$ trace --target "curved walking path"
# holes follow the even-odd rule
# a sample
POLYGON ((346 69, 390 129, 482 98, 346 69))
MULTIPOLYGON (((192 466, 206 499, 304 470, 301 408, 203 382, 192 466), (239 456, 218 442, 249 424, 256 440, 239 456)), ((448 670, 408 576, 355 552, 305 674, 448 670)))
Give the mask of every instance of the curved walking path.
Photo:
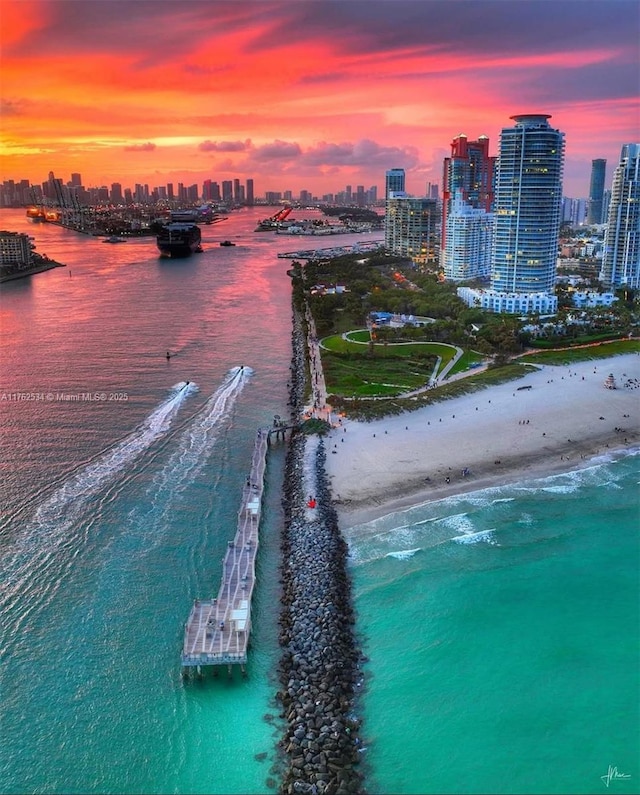
MULTIPOLYGON (((449 343, 437 342, 426 343, 424 342, 396 342, 387 344, 390 346, 402 346, 423 345, 428 344, 441 346, 453 349, 455 351, 454 355, 439 372, 442 361, 442 356, 437 356, 437 360, 432 373, 426 386, 394 396, 395 397, 408 397, 420 394, 440 384, 448 377, 450 372, 457 363, 464 353, 463 349, 458 346, 449 343)), ((356 345, 369 345, 369 341, 355 340, 349 336, 356 332, 344 332, 341 336, 345 341, 356 345)), ((316 336, 314 344, 317 346, 315 353, 319 359, 320 353, 319 349, 331 350, 324 345, 322 341, 318 341, 316 336)), ((478 372, 480 368, 475 368, 472 372, 478 372)), ((325 387, 325 403, 326 401, 326 385, 325 387)), ((310 313, 307 307, 307 313, 310 317, 310 313)), ((324 385, 324 376, 322 376, 322 382, 324 385)), ((459 378, 463 375, 459 373, 459 378)))

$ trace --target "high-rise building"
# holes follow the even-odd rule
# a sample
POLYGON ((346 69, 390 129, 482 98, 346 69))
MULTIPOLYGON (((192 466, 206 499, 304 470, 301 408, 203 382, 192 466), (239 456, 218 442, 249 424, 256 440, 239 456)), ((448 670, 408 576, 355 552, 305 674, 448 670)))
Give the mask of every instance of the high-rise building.
POLYGON ((233 199, 235 204, 237 205, 241 203, 240 190, 240 181, 238 178, 234 178, 233 183, 233 199))
POLYGON ((416 263, 437 262, 439 216, 437 202, 431 199, 409 197, 403 192, 392 191, 386 202, 385 225, 385 247, 394 254, 409 256, 416 263))
MULTIPOLYGON (((488 265, 489 249, 483 248, 491 245, 490 233, 492 226, 491 212, 494 198, 493 183, 496 157, 489 156, 489 138, 483 135, 476 140, 468 140, 466 135, 460 134, 451 142, 451 155, 443 160, 443 176, 442 227, 440 262, 446 278, 460 280, 475 278, 489 275, 488 265), (455 232, 455 238, 449 242, 449 231, 455 232), (448 216, 455 211, 455 218, 450 221, 448 216), (482 241, 482 249, 477 245, 482 241)), ((428 183, 429 191, 433 187, 438 188, 428 183)))
POLYGON ((561 214, 563 165, 564 157, 564 133, 551 127, 548 114, 524 114, 511 117, 516 124, 501 131, 495 186, 495 228, 492 251, 491 270, 491 290, 508 293, 550 293, 555 287, 558 243, 561 214))
POLYGON ((114 204, 118 205, 123 203, 123 198, 122 187, 120 183, 112 183, 111 187, 110 196, 110 201, 114 204))
POLYGON ((397 193, 401 192, 405 192, 405 171, 401 168, 393 168, 386 171, 385 176, 385 201, 388 199, 391 192, 397 193))
POLYGON ((439 198, 439 187, 437 183, 433 183, 429 181, 426 184, 426 194, 425 194, 428 198, 432 198, 438 200, 439 198))
POLYGON ((594 159, 592 162, 592 169, 591 173, 587 220, 588 224, 602 224, 604 219, 603 212, 603 198, 605 181, 606 165, 606 159, 594 159))
POLYGON ((233 182, 230 180, 222 180, 222 201, 228 204, 233 204, 233 182))
POLYGON ((600 277, 605 286, 612 288, 623 286, 634 288, 640 287, 640 143, 630 143, 622 147, 620 161, 614 172, 612 184, 607 226, 605 234, 604 250, 600 277))
POLYGON ((577 199, 568 197, 564 197, 562 201, 561 222, 568 223, 573 227, 583 226, 587 220, 588 206, 588 201, 584 199, 577 199))
POLYGON ((250 178, 246 179, 246 203, 249 207, 254 205, 254 180, 250 178))
POLYGON ((493 190, 494 167, 496 158, 489 156, 489 138, 483 135, 476 140, 469 141, 465 134, 460 134, 451 142, 451 156, 444 159, 443 174, 443 186, 442 249, 446 246, 447 217, 454 197, 459 190, 463 201, 471 207, 482 209, 489 213, 492 209, 494 197, 493 190))
POLYGON ((486 277, 490 275, 491 248, 493 228, 493 214, 487 212, 482 208, 474 207, 464 201, 462 192, 459 188, 451 202, 446 218, 446 230, 442 230, 442 237, 446 236, 447 244, 441 251, 440 265, 447 280, 460 281, 486 277))
POLYGON ((73 187, 82 187, 82 183, 81 174, 79 173, 73 173, 71 174, 70 185, 73 187))

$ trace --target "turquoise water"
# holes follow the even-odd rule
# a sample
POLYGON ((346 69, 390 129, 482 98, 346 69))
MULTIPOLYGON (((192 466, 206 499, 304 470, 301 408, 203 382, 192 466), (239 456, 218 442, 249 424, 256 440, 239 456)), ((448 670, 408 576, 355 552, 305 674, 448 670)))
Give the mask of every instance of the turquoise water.
MULTIPOLYGON (((133 240, 115 247, 48 225, 29 225, 21 211, 1 211, 1 228, 34 234, 38 250, 69 266, 3 285, 0 306, 0 394, 125 393, 126 401, 0 400, 0 791, 6 793, 268 793, 280 730, 269 719, 276 690, 279 541, 284 448, 269 452, 248 677, 182 683, 179 666, 183 629, 193 598, 210 596, 218 590, 222 556, 233 533, 257 427, 287 414, 291 319, 288 261, 275 256, 296 246, 292 239, 253 233, 259 209, 234 214, 223 225, 203 229, 204 254, 179 262, 160 261, 153 240, 133 240), (238 245, 220 249, 218 240, 230 238, 238 245)), ((542 483, 484 492, 413 509, 350 532, 359 632, 368 658, 362 704, 367 786, 370 793, 601 792, 609 764, 633 778, 610 782, 611 793, 637 791, 638 690, 638 459, 630 457, 542 483)))
POLYGON ((223 553, 235 530, 243 484, 250 467, 256 429, 287 413, 287 380, 291 354, 291 306, 288 261, 276 258, 277 251, 293 248, 291 239, 253 233, 260 210, 235 213, 220 226, 203 227, 203 253, 186 260, 160 261, 153 238, 112 246, 50 225, 29 225, 21 211, 2 212, 2 228, 34 234, 38 250, 69 266, 3 285, 0 312, 0 393, 41 395, 45 398, 0 400, 0 632, 2 715, 0 726, 0 791, 18 793, 151 793, 156 792, 265 793, 279 733, 263 716, 273 712, 276 688, 279 541, 284 447, 276 444, 269 453, 248 679, 222 677, 184 685, 179 674, 183 628, 194 598, 210 596, 218 591, 223 553), (57 395, 105 392, 105 401, 65 401, 57 395), (219 248, 222 237, 232 239, 237 247, 219 248))
POLYGON ((600 462, 584 471, 449 499, 396 514, 349 531, 360 628, 368 662, 364 714, 368 740, 369 789, 373 793, 590 793, 608 791, 601 779, 611 765, 630 778, 610 782, 611 792, 637 792, 639 724, 639 634, 638 456, 630 456, 618 461, 600 462))

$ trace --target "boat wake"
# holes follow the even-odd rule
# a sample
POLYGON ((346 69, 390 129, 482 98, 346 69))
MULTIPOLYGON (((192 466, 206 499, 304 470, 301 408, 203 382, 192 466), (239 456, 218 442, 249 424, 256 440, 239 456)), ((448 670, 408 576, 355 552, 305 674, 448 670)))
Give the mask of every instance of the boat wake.
MULTIPOLYGON (((0 602, 0 612, 7 608, 19 595, 26 583, 49 583, 48 587, 57 589, 61 578, 43 576, 56 558, 56 553, 62 548, 73 549, 79 536, 86 538, 96 519, 86 517, 88 503, 105 492, 132 463, 139 458, 156 442, 168 433, 184 401, 197 390, 197 385, 187 382, 180 382, 173 387, 170 394, 137 428, 111 447, 101 453, 91 462, 83 465, 67 476, 63 483, 39 504, 10 549, 6 553, 0 565, 0 579, 4 584, 0 602), (85 521, 79 521, 85 515, 85 521)), ((74 553, 67 556, 68 566, 74 560, 74 553)))
MULTIPOLYGON (((239 396, 253 373, 251 367, 236 367, 229 371, 223 383, 185 427, 175 441, 175 448, 163 468, 157 472, 147 490, 147 495, 151 502, 152 523, 157 528, 159 524, 167 524, 168 515, 174 507, 174 503, 192 482, 206 464, 225 421, 230 415, 239 396)), ((154 533, 155 542, 159 542, 160 538, 159 533, 154 533)))

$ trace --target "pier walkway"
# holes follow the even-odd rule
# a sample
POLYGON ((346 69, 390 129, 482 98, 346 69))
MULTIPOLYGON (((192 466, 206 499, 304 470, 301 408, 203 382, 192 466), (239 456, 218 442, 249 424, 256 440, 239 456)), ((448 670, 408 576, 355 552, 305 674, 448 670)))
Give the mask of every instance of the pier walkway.
POLYGON ((237 530, 233 541, 229 542, 223 562, 223 577, 217 597, 211 600, 195 600, 185 628, 183 650, 181 661, 184 675, 193 667, 227 665, 230 673, 232 664, 239 664, 244 673, 251 626, 251 600, 255 582, 255 564, 258 548, 258 536, 267 452, 270 434, 284 434, 283 423, 279 427, 275 425, 272 429, 262 428, 257 431, 250 473, 244 488, 238 518, 237 530))

